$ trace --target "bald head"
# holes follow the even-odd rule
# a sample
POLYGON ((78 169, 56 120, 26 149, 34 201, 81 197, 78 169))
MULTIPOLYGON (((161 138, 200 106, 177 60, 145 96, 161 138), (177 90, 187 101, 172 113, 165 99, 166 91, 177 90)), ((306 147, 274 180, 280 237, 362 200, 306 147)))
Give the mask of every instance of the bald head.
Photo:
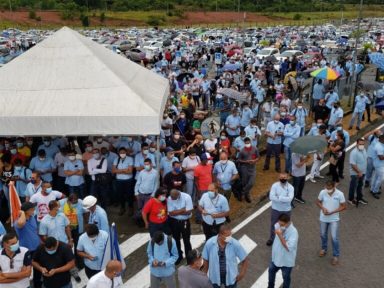
POLYGON ((105 274, 108 278, 112 279, 117 276, 122 272, 122 264, 120 261, 116 260, 112 260, 108 262, 106 267, 105 270, 105 274))

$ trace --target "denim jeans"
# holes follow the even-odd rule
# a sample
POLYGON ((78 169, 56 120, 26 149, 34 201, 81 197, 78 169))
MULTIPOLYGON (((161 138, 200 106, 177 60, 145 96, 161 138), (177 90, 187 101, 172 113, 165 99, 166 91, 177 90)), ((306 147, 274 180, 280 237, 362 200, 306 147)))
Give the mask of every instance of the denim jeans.
POLYGON ((195 202, 195 190, 194 179, 190 179, 188 177, 186 180, 186 187, 185 185, 186 190, 185 192, 191 196, 193 202, 194 200, 195 202))
POLYGON ((365 182, 370 182, 373 174, 374 173, 373 158, 369 157, 367 157, 367 167, 365 177, 365 182))
POLYGON ((275 286, 275 282, 276 274, 281 268, 283 280, 283 288, 288 288, 290 287, 291 277, 291 272, 293 267, 278 267, 272 262, 271 262, 268 270, 269 274, 268 279, 268 288, 274 288, 275 286))
POLYGON ((292 156, 291 149, 289 147, 285 146, 284 147, 285 163, 285 172, 290 173, 292 169, 292 156))
POLYGON ((332 242, 333 250, 333 256, 338 258, 340 253, 339 248, 339 221, 331 222, 324 222, 320 221, 321 244, 321 246, 322 250, 327 251, 328 243, 328 229, 330 226, 332 242))
POLYGON ((354 123, 357 116, 357 122, 356 127, 360 128, 360 126, 363 116, 364 112, 354 112, 350 121, 349 126, 350 127, 351 127, 355 124, 354 123))
POLYGON ((364 175, 361 177, 360 178, 356 175, 351 175, 350 178, 351 178, 350 182, 349 191, 349 195, 348 200, 352 201, 353 200, 355 199, 355 191, 357 196, 356 201, 358 201, 363 198, 362 193, 363 184, 364 180, 364 175))
POLYGON ((384 179, 384 167, 377 167, 376 166, 375 171, 371 184, 371 191, 374 193, 378 193, 380 189, 380 185, 381 186, 384 179))

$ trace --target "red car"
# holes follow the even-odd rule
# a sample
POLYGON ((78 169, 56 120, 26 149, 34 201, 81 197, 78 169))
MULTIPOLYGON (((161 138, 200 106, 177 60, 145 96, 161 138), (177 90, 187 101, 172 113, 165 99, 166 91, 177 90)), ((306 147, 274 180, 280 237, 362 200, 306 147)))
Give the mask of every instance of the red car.
POLYGON ((312 64, 316 62, 320 62, 322 59, 323 58, 320 52, 308 52, 302 56, 302 58, 304 61, 304 65, 307 66, 309 65, 307 64, 312 64))

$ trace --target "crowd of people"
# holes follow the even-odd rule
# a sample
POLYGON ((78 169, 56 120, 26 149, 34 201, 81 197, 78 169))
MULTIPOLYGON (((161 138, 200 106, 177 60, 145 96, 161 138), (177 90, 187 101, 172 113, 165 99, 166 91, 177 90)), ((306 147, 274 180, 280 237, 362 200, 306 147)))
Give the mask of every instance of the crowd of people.
MULTIPOLYGON (((333 264, 337 265, 339 254, 338 231, 339 213, 346 208, 344 194, 336 187, 344 177, 344 168, 346 149, 350 143, 349 129, 359 129, 365 113, 369 122, 372 103, 384 99, 384 89, 377 90, 374 95, 362 90, 356 97, 351 123, 345 123, 336 82, 317 79, 309 104, 284 76, 304 70, 303 59, 290 58, 280 64, 280 77, 276 77, 270 60, 236 55, 228 60, 223 52, 223 65, 214 65, 214 51, 203 50, 182 61, 181 70, 172 71, 171 64, 176 56, 170 51, 161 69, 154 67, 153 71, 170 78, 170 94, 161 123, 160 137, 145 135, 141 136, 43 137, 0 138, 1 210, 1 221, 12 225, 13 229, 1 230, 3 248, 0 254, 0 287, 30 287, 29 278, 33 267, 33 288, 71 288, 71 275, 79 282, 78 269, 84 268, 89 281, 87 287, 120 287, 121 263, 112 261, 103 267, 103 251, 108 239, 109 228, 108 211, 114 206, 119 208, 119 217, 133 217, 137 225, 145 227, 151 236, 147 251, 151 274, 151 288, 159 287, 163 281, 167 287, 176 287, 175 273, 177 265, 186 257, 188 266, 180 266, 178 275, 180 287, 221 287, 234 288, 245 275, 248 265, 246 252, 239 242, 231 236, 230 201, 232 195, 239 201, 252 202, 252 190, 256 181, 257 163, 260 159, 259 149, 267 151, 262 170, 269 170, 272 155, 275 159, 274 168, 280 180, 272 185, 269 195, 272 205, 270 236, 266 244, 272 247, 272 259, 269 269, 269 287, 273 288, 277 270, 282 269, 285 287, 289 287, 291 270, 295 263, 298 239, 298 233, 291 221, 291 212, 296 203, 304 204, 306 167, 313 160, 309 180, 315 183, 321 177, 320 167, 325 158, 326 151, 317 151, 312 157, 291 152, 290 146, 297 138, 307 135, 323 137, 329 144, 330 179, 318 196, 320 214, 322 246, 319 256, 327 254, 327 232, 330 227, 333 243, 333 264), (13 223, 9 223, 9 186, 14 184, 21 202, 21 211, 13 223), (190 245, 192 215, 196 224, 201 225, 206 239, 202 253, 190 245), (219 118, 219 130, 204 134, 202 122, 212 116, 219 118), (220 92, 222 88, 230 88, 246 95, 246 101, 234 100, 220 92), (238 67, 233 71, 224 71, 228 63, 238 67), (284 153, 285 165, 281 168, 280 155, 284 153), (216 67, 217 78, 212 78, 212 66, 216 67), (179 80, 182 73, 190 75, 179 80), (236 258, 240 260, 239 270, 236 258)), ((359 139, 349 158, 351 179, 348 201, 351 205, 368 204, 362 193, 363 186, 369 187, 373 197, 379 200, 384 174, 384 137, 380 130, 359 139)), ((314 67, 332 67, 342 75, 350 75, 354 70, 351 61, 341 62, 327 61, 324 54, 322 60, 314 63, 314 67)))

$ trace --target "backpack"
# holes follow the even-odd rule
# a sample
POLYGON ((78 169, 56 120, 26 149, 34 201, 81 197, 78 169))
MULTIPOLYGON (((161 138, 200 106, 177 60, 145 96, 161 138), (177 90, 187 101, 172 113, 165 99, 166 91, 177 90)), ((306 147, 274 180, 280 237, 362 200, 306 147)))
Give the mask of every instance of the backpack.
MULTIPOLYGON (((167 236, 167 243, 169 254, 172 255, 171 251, 172 249, 172 236, 168 235, 167 236)), ((152 255, 154 258, 154 245, 155 243, 152 239, 151 242, 151 247, 152 255)))

